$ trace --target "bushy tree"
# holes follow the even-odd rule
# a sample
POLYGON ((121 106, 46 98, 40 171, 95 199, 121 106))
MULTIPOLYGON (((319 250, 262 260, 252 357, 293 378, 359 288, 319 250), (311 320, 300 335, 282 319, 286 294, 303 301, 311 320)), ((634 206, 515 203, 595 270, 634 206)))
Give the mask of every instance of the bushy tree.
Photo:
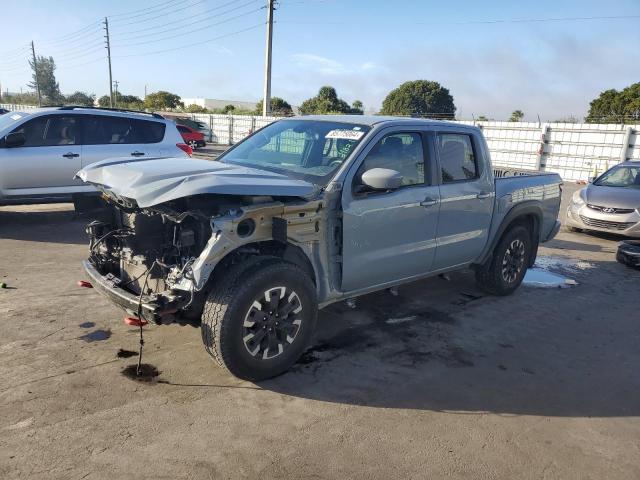
POLYGON ((32 92, 26 92, 28 93, 6 94, 2 95, 2 103, 6 103, 24 105, 37 105, 38 101, 37 94, 32 92))
POLYGON ((93 106, 95 99, 95 94, 90 94, 92 95, 79 91, 77 91, 72 94, 65 97, 65 103, 70 105, 93 106))
POLYGON ((184 107, 184 105, 181 101, 180 96, 166 91, 159 91, 147 95, 144 101, 144 106, 150 110, 163 110, 174 109, 184 107))
POLYGON ((350 105, 345 101, 339 98, 335 89, 330 86, 324 86, 319 91, 318 95, 304 101, 300 106, 299 110, 301 114, 344 114, 355 113, 350 105))
POLYGON ((524 113, 520 110, 517 110, 513 111, 509 119, 509 122, 521 122, 524 117, 524 113))
POLYGON ((191 104, 185 107, 185 111, 189 113, 206 113, 208 112, 207 108, 201 106, 196 104, 191 104))
MULTIPOLYGON (((293 111, 291 106, 288 102, 283 99, 279 97, 271 97, 271 115, 276 116, 289 116, 293 114, 293 111)), ((256 105, 255 115, 262 115, 263 107, 263 100, 260 100, 256 105)))
POLYGON ((363 114, 364 112, 364 107, 363 103, 359 100, 355 100, 352 104, 352 113, 359 114, 363 114))
POLYGON ((35 92, 39 86, 43 104, 48 105, 52 105, 61 103, 65 100, 60 91, 59 85, 56 79, 55 74, 56 66, 53 57, 38 56, 35 65, 32 60, 28 60, 32 70, 32 80, 29 85, 35 92))
POLYGON ((597 98, 590 102, 590 108, 587 116, 585 120, 590 123, 622 123, 627 122, 632 123, 640 120, 640 82, 631 85, 620 91, 613 89, 603 91, 597 98))
POLYGON ((487 121, 489 120, 485 115, 481 115, 476 118, 477 121, 487 121))
MULTIPOLYGON (((124 95, 119 92, 114 92, 114 99, 115 103, 114 107, 119 108, 127 108, 131 109, 140 110, 144 109, 145 105, 142 99, 136 96, 132 95, 124 95)), ((110 99, 109 95, 104 95, 98 99, 98 105, 101 107, 106 108, 110 107, 110 99)))
POLYGON ((433 118, 454 119, 456 108, 454 104, 454 100, 447 89, 441 86, 438 82, 425 80, 415 80, 406 82, 390 92, 383 102, 382 108, 380 113, 386 115, 423 116, 433 118))

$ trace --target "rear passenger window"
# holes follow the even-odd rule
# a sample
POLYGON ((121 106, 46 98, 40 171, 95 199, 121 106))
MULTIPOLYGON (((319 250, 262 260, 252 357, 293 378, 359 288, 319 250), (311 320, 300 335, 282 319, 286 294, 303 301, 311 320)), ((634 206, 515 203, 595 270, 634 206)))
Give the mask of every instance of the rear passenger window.
POLYGON ((94 117, 85 117, 85 145, 114 144, 136 144, 157 143, 161 142, 164 137, 165 127, 164 123, 120 117, 96 116, 94 117))
POLYGON ((478 177, 478 170, 471 137, 465 134, 437 134, 437 145, 442 173, 442 179, 443 183, 449 183, 474 179, 478 177))
POLYGON ((33 147, 52 146, 73 145, 80 144, 79 133, 80 135, 79 125, 76 116, 68 116, 56 115, 36 118, 14 129, 12 133, 21 132, 25 135, 25 142, 24 147, 33 147))
POLYGON ((359 178, 366 171, 375 168, 382 168, 391 169, 399 172, 403 176, 402 183, 403 186, 425 184, 424 154, 421 135, 417 133, 410 133, 401 133, 391 134, 381 139, 368 154, 358 172, 356 178, 359 178))

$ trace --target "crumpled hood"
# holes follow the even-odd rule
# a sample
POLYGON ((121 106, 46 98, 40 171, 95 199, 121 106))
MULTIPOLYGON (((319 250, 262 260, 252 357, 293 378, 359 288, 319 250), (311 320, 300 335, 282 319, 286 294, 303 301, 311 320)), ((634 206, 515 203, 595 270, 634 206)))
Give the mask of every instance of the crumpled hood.
POLYGON ((607 207, 630 209, 635 209, 640 208, 640 189, 634 188, 611 187, 594 185, 592 184, 585 189, 584 198, 588 204, 607 207))
POLYGON ((178 158, 157 158, 133 161, 128 158, 106 160, 89 165, 78 172, 75 176, 87 183, 102 186, 119 196, 135 200, 139 207, 144 208, 180 198, 201 194, 261 195, 274 196, 306 196, 312 194, 316 188, 313 184, 268 171, 205 160, 178 158))

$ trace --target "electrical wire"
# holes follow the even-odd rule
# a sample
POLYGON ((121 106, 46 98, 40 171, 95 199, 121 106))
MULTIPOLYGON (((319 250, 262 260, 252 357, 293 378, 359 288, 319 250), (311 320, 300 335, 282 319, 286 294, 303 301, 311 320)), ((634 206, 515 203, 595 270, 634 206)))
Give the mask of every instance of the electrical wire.
POLYGON ((187 44, 172 48, 135 54, 122 55, 111 57, 114 58, 126 58, 135 57, 146 56, 170 52, 180 50, 191 47, 208 43, 249 31, 256 29, 265 25, 265 21, 260 23, 240 30, 208 39, 203 41, 197 42, 192 42, 187 44))
MULTIPOLYGON (((224 24, 241 18, 261 10, 261 7, 235 16, 194 29, 191 29, 188 33, 192 33, 196 32, 210 29, 212 27, 224 24)), ((156 39, 139 42, 123 44, 114 43, 114 47, 131 47, 164 41, 184 36, 184 32, 179 32, 179 33, 164 37, 156 39)))
POLYGON ((152 11, 160 9, 167 5, 176 3, 184 0, 169 0, 156 5, 145 8, 132 11, 124 12, 117 14, 109 15, 108 18, 116 18, 124 16, 131 18, 136 18, 152 12, 152 11), (147 12, 145 13, 141 13, 138 15, 131 15, 133 14, 137 14, 140 12, 147 12))
MULTIPOLYGON (((151 30, 155 30, 166 26, 180 24, 184 22, 188 22, 187 28, 194 24, 201 23, 215 17, 210 16, 205 18, 200 18, 194 21, 193 17, 189 17, 179 20, 157 25, 153 25, 143 29, 136 29, 123 32, 119 32, 115 30, 118 40, 133 34, 139 36, 137 34, 151 30)), ((201 16, 220 9, 230 5, 236 4, 238 0, 235 0, 201 12, 200 13, 201 16)), ((261 0, 252 0, 228 11, 233 11, 239 9, 252 3, 255 3, 261 0)), ((217 15, 223 15, 227 12, 220 13, 217 15)), ((181 29, 186 27, 177 27, 181 29)))
MULTIPOLYGON (((134 24, 137 25, 141 23, 145 23, 153 20, 159 18, 165 17, 169 14, 166 11, 160 14, 152 17, 140 19, 141 20, 136 20, 118 25, 115 21, 115 25, 120 27, 134 24)), ((196 0, 189 4, 181 6, 182 11, 183 10, 199 4, 205 3, 205 0, 196 0)), ((136 17, 130 17, 125 20, 129 20, 136 17)))

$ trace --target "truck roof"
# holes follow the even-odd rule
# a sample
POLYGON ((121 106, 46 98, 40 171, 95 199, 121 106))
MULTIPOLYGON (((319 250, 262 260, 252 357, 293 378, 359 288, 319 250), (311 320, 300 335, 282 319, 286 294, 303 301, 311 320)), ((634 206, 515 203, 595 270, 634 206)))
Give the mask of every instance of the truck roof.
POLYGON ((457 127, 474 128, 478 128, 471 126, 447 121, 421 118, 390 116, 366 115, 308 115, 302 116, 291 117, 297 120, 322 121, 330 121, 350 123, 371 126, 382 124, 397 125, 405 124, 408 125, 430 125, 434 126, 453 125, 457 127))

